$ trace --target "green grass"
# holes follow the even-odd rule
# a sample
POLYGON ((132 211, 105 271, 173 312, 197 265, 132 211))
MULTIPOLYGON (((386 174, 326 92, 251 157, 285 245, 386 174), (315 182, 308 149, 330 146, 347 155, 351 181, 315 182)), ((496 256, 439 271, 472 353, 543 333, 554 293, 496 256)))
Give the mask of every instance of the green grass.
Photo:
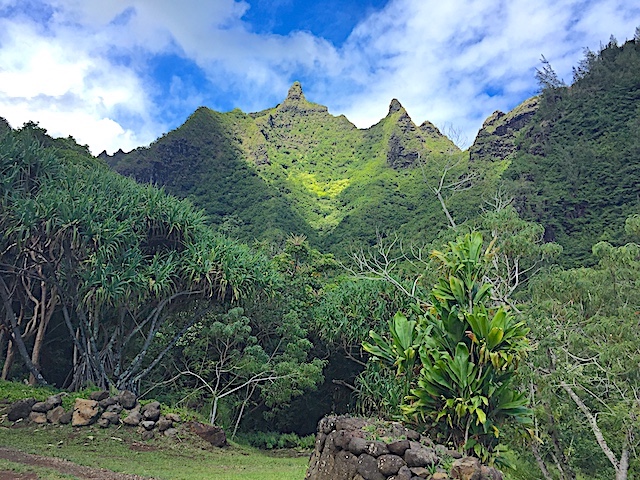
MULTIPOLYGON (((63 458, 78 464, 98 468, 105 468, 113 471, 163 479, 183 479, 187 480, 208 479, 231 480, 300 480, 304 478, 308 462, 308 457, 280 457, 265 454, 258 450, 238 445, 220 449, 212 447, 205 442, 187 432, 180 435, 180 439, 159 438, 144 442, 140 440, 135 430, 124 427, 103 430, 97 427, 74 428, 69 426, 48 425, 40 427, 27 426, 10 429, 6 420, 0 427, 0 446, 17 449, 29 453, 63 458)), ((64 478, 62 474, 53 471, 40 478, 64 478)), ((30 472, 32 467, 20 467, 13 462, 9 462, 9 470, 27 468, 30 472)))
POLYGON ((35 466, 30 466, 19 463, 6 460, 0 458, 0 471, 10 471, 16 474, 21 475, 35 474, 41 480, 51 480, 72 479, 76 477, 58 472, 57 470, 53 469, 35 466))

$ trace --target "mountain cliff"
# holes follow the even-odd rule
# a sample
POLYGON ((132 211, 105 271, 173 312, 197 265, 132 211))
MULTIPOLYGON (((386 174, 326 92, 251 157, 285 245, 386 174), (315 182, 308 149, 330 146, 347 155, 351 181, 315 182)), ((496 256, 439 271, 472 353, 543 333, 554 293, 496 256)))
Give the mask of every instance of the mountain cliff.
POLYGON ((602 239, 619 245, 630 240, 624 232, 625 219, 630 215, 640 213, 640 78, 640 42, 632 39, 619 47, 613 40, 598 53, 586 52, 585 58, 574 71, 573 85, 546 89, 539 100, 537 110, 527 125, 520 130, 515 141, 517 148, 510 156, 510 164, 503 176, 515 198, 516 207, 525 218, 539 222, 545 226, 545 239, 563 244, 566 263, 573 266, 592 263, 591 246, 602 239))

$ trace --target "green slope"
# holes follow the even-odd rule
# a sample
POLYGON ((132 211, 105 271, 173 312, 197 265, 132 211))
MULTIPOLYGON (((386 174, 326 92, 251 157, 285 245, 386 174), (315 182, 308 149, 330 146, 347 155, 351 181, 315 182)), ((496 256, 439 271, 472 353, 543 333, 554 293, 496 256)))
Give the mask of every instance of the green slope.
POLYGON ((332 116, 324 106, 307 101, 300 86, 296 81, 283 102, 274 108, 247 115, 238 110, 222 114, 201 107, 182 126, 159 139, 148 148, 138 149, 128 154, 120 152, 106 159, 117 171, 143 181, 161 184, 171 193, 189 198, 207 211, 213 223, 244 239, 274 239, 290 233, 304 234, 316 245, 338 252, 344 252, 354 242, 374 243, 377 231, 399 231, 417 237, 433 236, 446 225, 446 219, 431 188, 437 184, 442 166, 449 162, 457 163, 450 175, 461 175, 467 167, 466 155, 428 121, 417 127, 397 100, 392 101, 387 116, 369 129, 358 129, 343 116, 332 116))
POLYGON ((247 240, 259 238, 278 239, 292 232, 313 237, 314 233, 307 225, 303 218, 292 209, 288 201, 277 189, 271 188, 259 174, 255 165, 245 160, 241 139, 238 135, 241 125, 252 123, 251 119, 238 110, 223 114, 201 107, 192 114, 183 126, 163 136, 147 148, 137 149, 128 154, 119 152, 112 157, 106 157, 109 163, 117 172, 133 177, 142 182, 150 182, 161 185, 170 193, 191 200, 206 211, 212 223, 219 226, 228 233, 247 240))
POLYGON ((624 219, 640 210, 640 42, 630 40, 621 46, 611 43, 598 54, 589 53, 577 69, 575 82, 569 87, 547 89, 542 95, 539 108, 532 122, 520 132, 517 151, 513 154, 511 164, 505 174, 516 196, 516 203, 521 215, 544 224, 546 240, 559 242, 564 247, 565 261, 568 265, 582 265, 592 263, 591 246, 599 240, 607 240, 618 244, 625 242, 624 219))

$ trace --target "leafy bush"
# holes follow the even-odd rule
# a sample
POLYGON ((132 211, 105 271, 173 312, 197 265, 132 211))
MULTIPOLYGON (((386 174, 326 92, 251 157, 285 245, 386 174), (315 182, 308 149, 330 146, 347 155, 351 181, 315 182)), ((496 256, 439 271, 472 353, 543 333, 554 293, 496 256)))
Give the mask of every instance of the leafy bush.
POLYGON ((315 435, 310 435, 301 437, 294 433, 262 432, 254 432, 250 433, 244 433, 237 436, 240 443, 245 443, 257 448, 269 450, 290 448, 297 449, 308 450, 313 448, 315 443, 315 435))
POLYGON ((450 440, 458 447, 487 461, 497 460, 504 448, 499 442, 503 427, 508 424, 514 424, 521 429, 532 424, 531 412, 527 407, 526 395, 515 390, 514 381, 518 363, 526 356, 529 346, 526 336, 529 331, 525 324, 504 305, 493 305, 491 297, 491 285, 483 281, 493 253, 492 243, 483 254, 483 239, 478 232, 461 237, 442 252, 434 251, 431 255, 441 263, 441 277, 432 290, 429 305, 416 307, 417 315, 410 319, 398 312, 389 323, 391 338, 387 340, 373 331, 369 334, 375 343, 363 343, 364 349, 373 355, 373 359, 395 367, 398 387, 406 393, 401 408, 406 418, 425 428, 430 429, 444 440, 450 440))

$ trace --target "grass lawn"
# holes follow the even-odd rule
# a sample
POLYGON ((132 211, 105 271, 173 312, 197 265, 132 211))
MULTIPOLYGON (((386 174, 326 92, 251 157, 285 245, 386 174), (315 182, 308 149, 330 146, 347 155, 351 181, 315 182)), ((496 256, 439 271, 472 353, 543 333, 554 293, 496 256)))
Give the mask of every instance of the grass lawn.
MULTIPOLYGON (((29 453, 62 458, 84 466, 105 468, 113 471, 163 479, 276 480, 303 480, 308 463, 308 456, 282 456, 268 455, 258 450, 234 444, 226 448, 215 448, 184 429, 177 440, 161 437, 142 442, 134 429, 127 427, 103 429, 96 427, 79 427, 48 425, 36 427, 32 425, 10 427, 10 422, 5 421, 0 424, 0 446, 17 449, 29 453)), ((46 468, 26 466, 1 459, 0 469, 14 471, 18 473, 34 472, 42 479, 74 478, 46 468)))

